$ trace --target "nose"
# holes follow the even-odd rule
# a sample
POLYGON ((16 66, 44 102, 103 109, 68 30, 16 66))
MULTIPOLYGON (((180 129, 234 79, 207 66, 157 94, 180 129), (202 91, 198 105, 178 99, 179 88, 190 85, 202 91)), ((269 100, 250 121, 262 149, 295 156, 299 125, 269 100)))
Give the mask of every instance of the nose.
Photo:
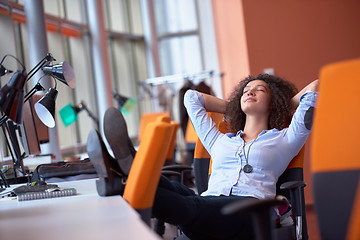
POLYGON ((254 96, 255 94, 253 87, 252 89, 249 89, 247 93, 248 96, 254 96))

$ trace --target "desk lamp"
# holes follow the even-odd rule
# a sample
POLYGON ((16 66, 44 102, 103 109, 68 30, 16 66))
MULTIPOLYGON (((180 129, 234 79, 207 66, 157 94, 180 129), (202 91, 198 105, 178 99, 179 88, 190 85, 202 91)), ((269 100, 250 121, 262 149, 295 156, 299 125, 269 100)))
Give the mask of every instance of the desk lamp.
POLYGON ((83 100, 81 103, 77 105, 68 104, 59 111, 60 116, 65 126, 66 127, 70 125, 78 119, 78 114, 83 110, 85 110, 88 114, 91 119, 99 126, 99 121, 97 117, 92 113, 89 110, 83 100))
MULTIPOLYGON (((72 68, 66 61, 55 65, 48 65, 55 60, 49 52, 27 75, 25 68, 18 59, 11 55, 7 55, 1 61, 0 73, 4 75, 10 71, 5 69, 2 64, 4 60, 7 56, 10 56, 16 59, 22 67, 22 69, 15 72, 8 83, 0 89, 0 111, 4 112, 0 120, 0 127, 9 118, 17 124, 22 124, 22 109, 24 101, 24 87, 26 82, 30 80, 33 75, 41 69, 42 69, 45 75, 49 75, 72 88, 75 88, 75 76, 72 68)), ((55 80, 55 88, 50 88, 43 98, 38 101, 35 105, 35 110, 41 121, 47 126, 51 128, 55 126, 54 115, 55 101, 57 94, 56 86, 57 82, 55 80)), ((37 83, 28 93, 25 97, 25 102, 36 92, 44 89, 40 83, 41 77, 37 83)))
POLYGON ((119 103, 120 110, 124 116, 128 116, 132 110, 135 106, 136 105, 136 101, 135 99, 126 97, 119 94, 115 92, 113 92, 113 96, 116 101, 117 99, 118 105, 119 103))
MULTIPOLYGON (((13 58, 21 65, 22 69, 15 72, 7 84, 0 89, 0 111, 4 114, 0 119, 0 125, 5 133, 6 129, 10 135, 8 126, 1 126, 9 119, 10 119, 17 124, 21 124, 23 121, 22 113, 23 109, 23 103, 27 101, 36 91, 44 90, 40 83, 41 77, 35 86, 24 96, 24 86, 34 75, 37 72, 41 69, 45 75, 49 75, 58 80, 71 87, 71 88, 75 87, 75 76, 72 68, 68 63, 64 62, 54 65, 49 65, 54 61, 56 61, 50 53, 49 53, 27 74, 24 65, 15 57, 9 54, 4 56, 0 63, 0 77, 8 73, 12 73, 12 71, 5 68, 3 65, 4 60, 9 56, 13 58)), ((35 110, 40 119, 47 127, 55 127, 54 115, 55 109, 55 101, 57 94, 56 86, 57 82, 55 80, 55 88, 50 88, 43 98, 38 101, 35 105, 35 110)), ((13 156, 14 165, 22 160, 23 156, 19 154, 16 155, 20 156, 16 161, 13 156)), ((7 185, 0 170, 2 181, 7 185)), ((16 178, 16 172, 14 167, 14 174, 16 178)), ((7 144, 10 148, 8 141, 7 144)), ((14 146, 13 142, 10 143, 14 146)))

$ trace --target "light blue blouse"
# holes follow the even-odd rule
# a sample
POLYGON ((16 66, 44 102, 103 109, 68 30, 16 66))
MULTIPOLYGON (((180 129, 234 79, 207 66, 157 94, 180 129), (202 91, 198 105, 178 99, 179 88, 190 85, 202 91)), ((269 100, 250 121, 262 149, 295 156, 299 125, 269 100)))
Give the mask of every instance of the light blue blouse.
POLYGON ((193 126, 204 146, 212 157, 212 173, 209 180, 207 191, 203 192, 202 196, 210 196, 228 195, 251 196, 260 199, 267 199, 274 198, 276 193, 276 184, 277 180, 287 167, 289 163, 298 153, 304 144, 310 132, 305 126, 304 119, 306 112, 310 107, 314 107, 316 102, 317 93, 313 92, 307 92, 301 96, 299 106, 294 114, 289 127, 281 130, 273 129, 262 131, 257 138, 247 143, 241 138, 244 132, 240 131, 235 135, 231 133, 222 134, 216 127, 215 124, 206 112, 202 95, 198 92, 193 90, 188 90, 185 95, 184 102, 186 108, 193 126), (252 172, 248 173, 244 172, 243 168, 246 164, 245 154, 248 158, 248 162, 253 168, 252 172))

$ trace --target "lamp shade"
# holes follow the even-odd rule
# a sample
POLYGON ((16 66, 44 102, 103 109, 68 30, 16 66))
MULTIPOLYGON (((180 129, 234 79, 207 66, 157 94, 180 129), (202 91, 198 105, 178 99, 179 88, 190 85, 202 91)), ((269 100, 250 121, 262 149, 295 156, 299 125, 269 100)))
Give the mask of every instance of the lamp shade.
POLYGON ((13 75, 10 80, 5 86, 0 89, 0 110, 13 121, 18 124, 22 123, 22 112, 24 97, 24 87, 26 80, 27 75, 24 68, 20 71, 16 71, 13 75))
POLYGON ((48 92, 34 105, 35 109, 36 112, 39 118, 47 127, 51 128, 55 127, 55 102, 58 92, 56 89, 50 88, 48 92))
POLYGON ((75 86, 75 76, 74 72, 72 68, 68 63, 64 61, 58 64, 47 66, 43 67, 42 69, 44 73, 52 76, 60 81, 65 84, 72 88, 76 87, 75 86))
POLYGON ((135 106, 136 105, 136 101, 135 99, 126 97, 119 94, 115 92, 114 91, 113 96, 117 101, 119 105, 121 111, 123 115, 128 116, 132 110, 135 106))
POLYGON ((135 106, 136 104, 136 100, 132 98, 129 98, 124 104, 121 108, 121 112, 126 116, 128 116, 135 106))
POLYGON ((60 116, 65 126, 66 127, 70 125, 78 119, 78 113, 80 110, 79 108, 75 108, 71 105, 73 104, 68 104, 59 111, 60 116))

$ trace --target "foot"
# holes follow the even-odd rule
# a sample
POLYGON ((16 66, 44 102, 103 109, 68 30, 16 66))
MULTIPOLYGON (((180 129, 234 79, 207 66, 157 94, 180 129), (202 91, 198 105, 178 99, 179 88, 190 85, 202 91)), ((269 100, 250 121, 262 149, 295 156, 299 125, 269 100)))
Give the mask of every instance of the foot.
POLYGON ((133 161, 134 155, 134 150, 128 135, 127 126, 124 118, 121 112, 113 107, 106 110, 104 117, 104 133, 107 140, 121 169, 125 175, 128 175, 133 161))
POLYGON ((121 170, 117 164, 116 160, 112 158, 108 152, 104 143, 98 131, 94 129, 92 129, 89 134, 87 141, 87 151, 88 155, 96 170, 99 178, 96 182, 97 191, 100 196, 122 195, 124 190, 125 184, 125 178, 124 174, 121 170))

